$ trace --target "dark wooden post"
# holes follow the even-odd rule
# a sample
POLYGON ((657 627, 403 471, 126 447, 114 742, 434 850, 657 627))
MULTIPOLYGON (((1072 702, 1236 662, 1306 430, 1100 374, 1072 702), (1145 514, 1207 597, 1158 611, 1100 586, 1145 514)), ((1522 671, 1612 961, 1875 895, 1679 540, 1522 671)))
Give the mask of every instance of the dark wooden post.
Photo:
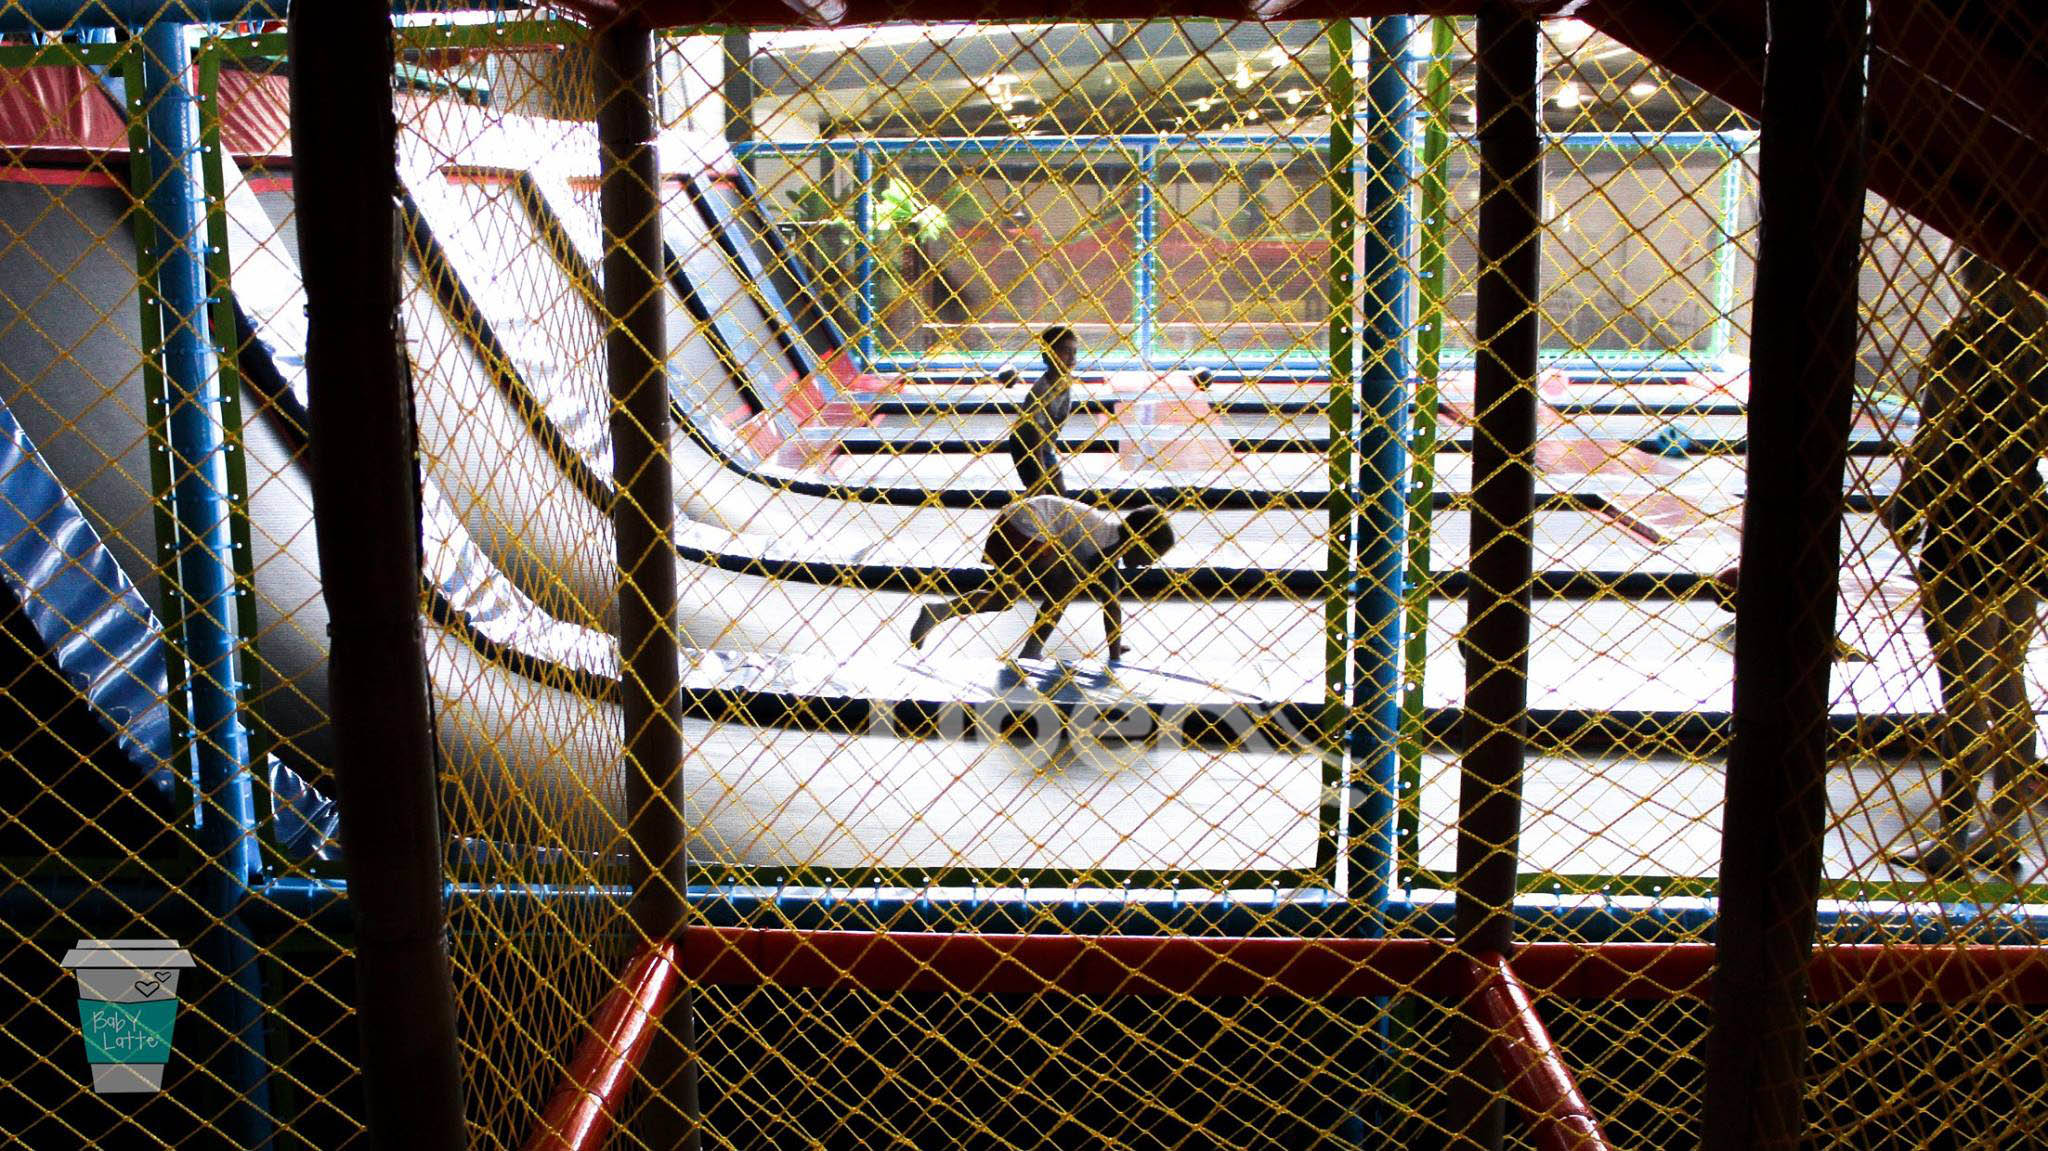
MULTIPOLYGON (((624 732, 624 767, 633 865, 631 916, 644 944, 681 943, 687 904, 676 557, 672 534, 675 503, 669 449, 671 402, 665 369, 667 350, 664 250, 660 224, 660 185, 657 165, 653 34, 644 27, 621 21, 596 33, 605 309, 609 320, 606 347, 615 492, 612 518, 617 541, 621 712, 624 732)), ((632 1125, 651 1147, 697 1147, 698 1111, 691 996, 685 987, 672 1003, 641 1071, 650 1092, 632 1125)))
MULTIPOLYGON (((746 30, 726 31, 721 40, 724 68, 723 93, 725 108, 724 136, 728 143, 737 146, 751 142, 755 136, 754 112, 758 88, 752 68, 752 34, 746 30)), ((753 158, 743 155, 739 159, 740 166, 750 175, 754 172, 753 158)))
MULTIPOLYGON (((1512 950, 1525 746, 1534 510, 1533 456, 1537 422, 1538 283, 1542 146, 1539 129, 1537 24, 1533 14, 1505 3, 1488 3, 1478 18, 1476 103, 1480 157, 1479 256, 1470 578, 1465 639, 1466 686, 1457 852, 1455 928, 1459 945, 1472 955, 1508 955, 1512 950)), ((1489 1052, 1485 1025, 1470 1015, 1460 1018, 1462 1068, 1453 1078, 1451 1104, 1463 1147, 1499 1147, 1504 1125, 1502 1080, 1489 1052)))
POLYGON ((1706 1056, 1704 1146, 1711 1149, 1793 1148, 1802 1143, 1808 957, 1814 936, 1825 820, 1830 678, 1835 628, 1846 455, 1852 412, 1863 186, 1865 4, 1861 0, 1770 0, 1760 152, 1761 220, 1753 334, 1748 469, 1748 500, 1742 531, 1733 702, 1713 991, 1714 1024, 1706 1056))
POLYGON ((323 592, 331 617, 331 695, 349 902, 355 918, 359 1026, 369 1130, 377 1146, 452 1150, 466 1145, 454 999, 445 931, 436 759, 420 608, 420 534, 411 385, 399 320, 396 125, 391 108, 395 48, 388 4, 293 4, 289 24, 298 227, 308 315, 307 369, 314 456, 312 483, 323 592))

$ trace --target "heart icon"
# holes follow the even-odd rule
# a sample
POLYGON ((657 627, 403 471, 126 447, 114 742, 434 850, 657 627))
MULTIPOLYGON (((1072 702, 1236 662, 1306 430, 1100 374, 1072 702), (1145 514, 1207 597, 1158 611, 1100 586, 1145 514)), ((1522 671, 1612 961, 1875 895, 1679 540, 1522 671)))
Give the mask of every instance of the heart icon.
POLYGON ((161 982, 152 980, 136 980, 133 985, 139 993, 145 996, 153 995, 162 986, 161 982))
POLYGON ((154 972, 156 980, 160 982, 167 982, 171 977, 173 972, 166 970, 154 972))

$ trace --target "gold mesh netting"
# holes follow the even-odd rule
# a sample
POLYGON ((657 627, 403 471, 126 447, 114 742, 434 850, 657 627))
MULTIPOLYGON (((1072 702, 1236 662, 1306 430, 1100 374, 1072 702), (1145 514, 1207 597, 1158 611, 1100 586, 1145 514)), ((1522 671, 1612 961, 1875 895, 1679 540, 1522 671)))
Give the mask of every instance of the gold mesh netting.
MULTIPOLYGON (((1459 876, 1464 649, 1476 444, 1497 428, 1475 397, 1482 179, 1471 19, 1172 21, 663 32, 655 53, 669 440, 683 744, 680 824, 690 844, 685 980, 653 1059, 689 1047, 705 1146, 1448 1146, 1509 1089, 1489 1062, 1523 1034, 1467 1003, 1472 968, 1447 946, 1459 876), (1245 935, 1305 944, 1280 960, 1213 942, 1245 935)), ((364 1133, 320 578, 313 533, 286 43, 280 26, 249 22, 180 32, 9 32, 0 48, 0 757, 10 798, 0 819, 0 1131, 25 1145, 349 1145, 364 1133), (173 939, 194 957, 160 1094, 97 1095, 92 1010, 56 957, 81 939, 173 939), (190 149, 150 150, 169 128, 187 52, 190 149)), ((1578 1091, 1615 1146, 1686 1144, 1700 1128, 1743 501, 1758 229, 1756 70, 1702 68, 1649 25, 1598 6, 1542 25, 1538 420, 1526 676, 1526 762, 1514 854, 1519 971, 1578 1091)), ((2008 1145, 2038 1125, 2038 984, 2027 953, 2040 924, 2036 633, 2048 314, 2034 291, 1944 232, 1965 216, 2025 223, 2040 137, 2009 28, 1880 0, 1840 602, 1807 1096, 1810 1139, 1831 1145, 2008 1145)), ((605 74, 588 30, 570 21, 440 11, 402 18, 396 74, 405 331, 418 429, 425 613, 463 1077, 474 1146, 542 1146, 577 1061, 645 970, 622 718, 614 463, 597 117, 605 74)), ((681 1082, 630 1093, 613 1146, 651 1145, 681 1082)), ((1739 49, 1737 13, 1673 15, 1739 49)), ((1510 1142, 1543 1134, 1511 1108, 1510 1142)))

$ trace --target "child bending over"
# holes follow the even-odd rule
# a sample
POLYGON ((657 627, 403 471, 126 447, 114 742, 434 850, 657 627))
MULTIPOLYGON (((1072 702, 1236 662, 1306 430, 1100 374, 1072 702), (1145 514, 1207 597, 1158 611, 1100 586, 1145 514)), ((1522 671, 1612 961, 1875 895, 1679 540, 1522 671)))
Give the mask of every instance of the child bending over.
POLYGON ((1174 545, 1174 535, 1167 513, 1153 505, 1140 507, 1121 517, 1060 496, 1042 495, 1012 502, 997 517, 982 556, 992 575, 989 586, 975 593, 921 607, 910 633, 911 646, 918 649, 937 624, 962 616, 1006 610, 1022 599, 1036 599, 1041 606, 1019 652, 1019 658, 1039 659, 1048 638, 1069 604, 1086 597, 1101 603, 1110 662, 1119 662, 1124 654, 1120 597, 1126 589, 1129 575, 1156 561, 1174 545))

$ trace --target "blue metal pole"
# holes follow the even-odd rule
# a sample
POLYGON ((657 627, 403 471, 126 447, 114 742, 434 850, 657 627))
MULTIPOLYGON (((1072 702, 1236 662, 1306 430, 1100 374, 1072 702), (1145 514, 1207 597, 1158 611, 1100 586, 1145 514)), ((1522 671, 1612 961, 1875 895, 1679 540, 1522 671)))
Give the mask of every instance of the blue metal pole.
POLYGON ((855 176, 858 187, 855 214, 855 249, 857 269, 857 316, 859 361, 862 371, 872 371, 876 358, 873 330, 875 318, 874 262, 872 240, 874 223, 873 186, 874 155, 870 148, 862 145, 854 154, 855 176))
POLYGON ((161 354, 169 409, 167 423, 177 547, 174 572, 184 605, 190 749, 202 793, 195 834, 201 853, 203 903, 216 921, 212 940, 202 940, 222 979, 216 1016, 228 1032, 220 1073, 225 1086, 234 1096, 225 1125, 246 1148, 266 1145, 271 1135, 258 954, 241 919, 241 906, 261 870, 248 734, 241 717, 230 491, 218 364, 209 328, 202 145, 197 122, 188 24, 153 23, 142 31, 143 81, 139 110, 145 119, 148 186, 143 192, 154 227, 156 295, 164 336, 161 354))
POLYGON ((1362 364, 1355 421, 1360 492, 1357 547, 1360 594, 1355 619, 1351 760, 1365 789, 1351 831, 1354 889, 1361 900, 1383 904, 1391 892, 1395 869, 1394 806, 1399 777, 1408 466, 1411 288, 1406 262, 1411 246, 1410 184, 1412 99, 1407 78, 1411 19, 1404 16, 1371 20, 1366 101, 1364 220, 1361 260, 1362 364))
MULTIPOLYGON (((1358 473, 1354 527, 1357 560, 1351 680, 1353 723, 1348 727, 1349 757, 1359 790, 1348 833, 1352 898, 1370 913, 1363 926, 1368 934, 1381 934, 1392 907, 1398 867, 1395 812, 1401 769, 1406 553, 1408 490, 1410 284, 1405 265, 1411 247, 1409 202, 1412 114, 1408 80, 1411 21, 1405 16, 1369 21, 1359 298, 1361 370, 1352 424, 1358 473)), ((1384 1000, 1372 1014, 1382 1075, 1394 1056, 1384 1000)))
POLYGON ((1157 208, 1155 183, 1157 142, 1148 141, 1140 145, 1138 171, 1138 247, 1135 271, 1134 304, 1137 332, 1137 350, 1141 366, 1149 368, 1152 362, 1157 309, 1156 288, 1156 264, 1157 208))

